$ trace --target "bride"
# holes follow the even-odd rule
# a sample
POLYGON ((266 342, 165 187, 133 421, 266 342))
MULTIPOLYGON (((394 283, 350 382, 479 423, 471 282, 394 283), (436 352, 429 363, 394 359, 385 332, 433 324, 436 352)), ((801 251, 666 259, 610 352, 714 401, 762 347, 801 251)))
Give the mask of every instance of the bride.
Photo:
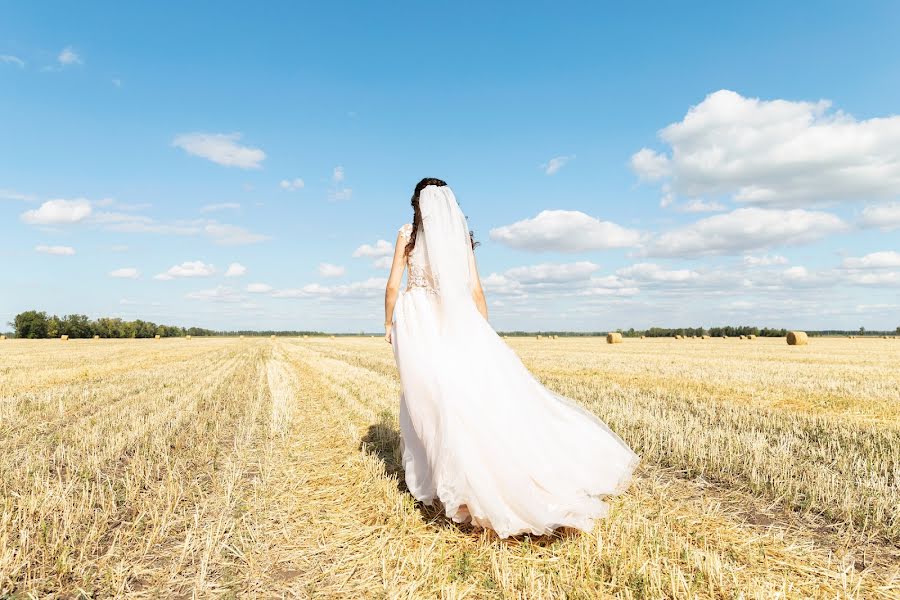
POLYGON ((402 459, 407 487, 414 497, 429 506, 438 498, 450 519, 492 529, 502 538, 523 533, 542 535, 564 526, 591 532, 594 519, 605 516, 609 509, 602 496, 621 493, 628 485, 639 458, 614 432, 592 413, 541 385, 488 323, 486 303, 476 267, 473 236, 450 187, 440 179, 426 178, 417 184, 412 198, 413 222, 400 228, 385 296, 386 339, 392 346, 401 381, 400 418, 402 459), (406 291, 400 295, 400 284, 404 269, 408 269, 406 291))

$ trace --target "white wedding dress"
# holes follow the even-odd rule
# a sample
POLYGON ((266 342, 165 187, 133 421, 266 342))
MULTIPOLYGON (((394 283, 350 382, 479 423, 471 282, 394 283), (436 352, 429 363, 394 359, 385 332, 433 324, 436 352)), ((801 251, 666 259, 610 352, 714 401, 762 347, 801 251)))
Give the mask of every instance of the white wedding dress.
MULTIPOLYGON (((400 419, 402 459, 407 487, 414 497, 428 505, 437 497, 451 519, 493 529, 502 538, 523 533, 541 535, 563 526, 591 532, 594 519, 605 516, 609 509, 602 497, 623 493, 640 458, 596 415, 542 386, 479 313, 471 295, 473 257, 466 222, 449 186, 431 186, 424 187, 419 199, 422 221, 415 246, 408 258, 408 285, 396 303, 392 332, 393 351, 401 379, 400 419)), ((400 231, 408 241, 412 226, 404 225, 400 231)))

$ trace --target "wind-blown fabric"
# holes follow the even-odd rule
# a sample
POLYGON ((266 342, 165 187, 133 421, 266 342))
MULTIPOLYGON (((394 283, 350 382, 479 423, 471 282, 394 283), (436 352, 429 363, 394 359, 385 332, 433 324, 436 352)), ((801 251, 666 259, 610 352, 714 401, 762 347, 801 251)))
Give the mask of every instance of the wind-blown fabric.
MULTIPOLYGON (((470 291, 476 273, 469 272, 471 245, 466 221, 449 186, 426 186, 419 195, 422 220, 415 247, 408 258, 408 286, 398 299, 392 331, 393 349, 401 380, 400 418, 402 459, 407 487, 413 496, 428 505, 438 498, 450 519, 492 529, 502 538, 523 533, 546 534, 563 525, 591 532, 594 520, 606 515, 609 508, 603 497, 624 492, 640 459, 627 444, 594 414, 544 387, 527 369, 478 311, 470 291)), ((400 229, 409 238, 409 225, 400 229)))

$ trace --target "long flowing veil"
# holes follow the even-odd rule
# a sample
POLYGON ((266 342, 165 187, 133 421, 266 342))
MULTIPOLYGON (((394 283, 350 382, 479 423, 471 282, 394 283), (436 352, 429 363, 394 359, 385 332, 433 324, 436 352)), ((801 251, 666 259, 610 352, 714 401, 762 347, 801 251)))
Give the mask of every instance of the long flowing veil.
POLYGON ((422 234, 428 262, 440 301, 440 321, 442 332, 447 335, 459 332, 465 319, 477 317, 472 292, 474 273, 470 273, 470 254, 472 250, 468 224, 449 186, 428 185, 420 193, 419 204, 422 217, 422 234))

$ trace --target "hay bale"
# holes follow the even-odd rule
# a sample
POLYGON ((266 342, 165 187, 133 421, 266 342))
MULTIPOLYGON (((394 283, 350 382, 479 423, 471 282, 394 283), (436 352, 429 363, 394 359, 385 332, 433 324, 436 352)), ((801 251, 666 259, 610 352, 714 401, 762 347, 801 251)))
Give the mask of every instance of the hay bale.
POLYGON ((191 340, 192 338, 192 336, 191 335, 187 335, 185 336, 186 340, 191 340))
POLYGON ((754 334, 750 334, 749 336, 748 334, 748 339, 753 340, 755 340, 757 336, 754 334))
POLYGON ((99 335, 95 335, 94 334, 93 339, 96 340, 100 339, 100 336, 99 335))
POLYGON ((303 337, 302 335, 303 339, 307 339, 308 337, 308 335, 303 335, 303 337))
POLYGON ((800 331, 792 331, 787 333, 787 344, 795 346, 806 345, 808 344, 808 337, 806 332, 800 331))
POLYGON ((740 335, 739 338, 743 340, 744 339, 746 339, 746 336, 744 335, 740 335))
POLYGON ((271 337, 271 339, 275 339, 277 337, 273 334, 269 337, 271 337))
POLYGON ((6 340, 7 339, 5 335, 0 335, 0 341, 6 340))
POLYGON ((701 339, 710 339, 711 336, 709 335, 703 335, 702 334, 701 339))
POLYGON ((617 332, 611 332, 606 335, 606 340, 608 344, 615 344, 623 342, 623 338, 621 333, 617 332))
POLYGON ((239 337, 240 339, 244 339, 245 336, 244 335, 240 335, 239 337))
POLYGON ((645 337, 646 336, 642 335, 641 334, 640 339, 645 339, 645 337))
POLYGON ((542 336, 541 335, 537 335, 536 338, 538 340, 542 339, 542 336))
POLYGON ((67 335, 61 335, 60 338, 61 341, 67 341, 69 340, 69 336, 67 335))
POLYGON ((722 335, 721 338, 724 339, 728 339, 728 336, 726 335, 722 335))
POLYGON ((330 338, 332 339, 336 339, 336 336, 335 335, 331 335, 330 338))

